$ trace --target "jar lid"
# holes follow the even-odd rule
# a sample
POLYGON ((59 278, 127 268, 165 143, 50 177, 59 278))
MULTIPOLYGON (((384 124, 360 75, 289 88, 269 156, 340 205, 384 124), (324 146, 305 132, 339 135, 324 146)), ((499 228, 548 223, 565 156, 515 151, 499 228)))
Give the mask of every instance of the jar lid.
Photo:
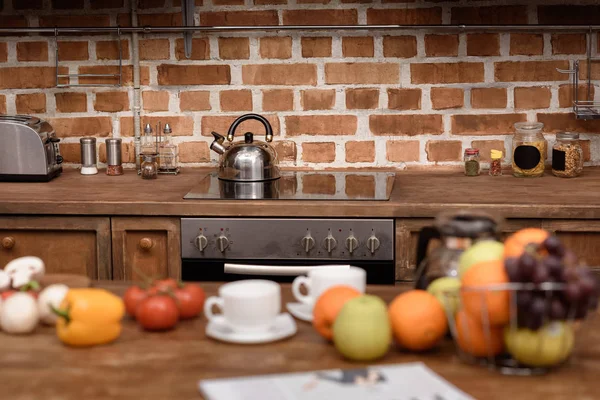
POLYGON ((539 131, 544 128, 544 124, 540 122, 518 122, 514 124, 515 129, 517 129, 523 131, 539 131))
POLYGON ((492 159, 501 159, 503 154, 503 152, 499 150, 492 149, 490 153, 491 160, 492 159))
POLYGON ((556 134, 556 139, 561 140, 578 140, 579 138, 579 133, 569 132, 561 132, 556 134))
POLYGON ((465 149, 465 154, 470 155, 475 155, 479 154, 479 149, 477 148, 469 148, 465 149))

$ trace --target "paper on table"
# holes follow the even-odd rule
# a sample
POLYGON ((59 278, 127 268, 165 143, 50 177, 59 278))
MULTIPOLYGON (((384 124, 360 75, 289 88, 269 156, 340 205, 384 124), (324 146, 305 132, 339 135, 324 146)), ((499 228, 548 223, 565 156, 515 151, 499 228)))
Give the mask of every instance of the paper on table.
POLYGON ((395 365, 375 366, 357 369, 316 371, 315 372, 266 375, 250 377, 203 380, 199 382, 199 391, 209 400, 330 400, 335 399, 356 400, 474 400, 474 398, 455 387, 421 363, 408 363, 395 365))

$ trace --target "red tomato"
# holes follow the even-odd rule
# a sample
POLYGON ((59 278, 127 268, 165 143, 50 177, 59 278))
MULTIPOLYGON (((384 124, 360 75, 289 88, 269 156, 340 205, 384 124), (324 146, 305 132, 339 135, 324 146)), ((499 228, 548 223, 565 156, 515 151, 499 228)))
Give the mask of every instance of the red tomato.
POLYGON ((148 290, 153 294, 160 292, 169 292, 173 291, 179 287, 178 283, 175 279, 169 278, 165 278, 167 279, 155 280, 152 285, 152 287, 148 290))
POLYGON ((186 284, 182 288, 175 289, 175 296, 180 314, 180 318, 184 319, 193 318, 199 315, 203 310, 205 299, 205 292, 199 285, 193 284, 186 284))
POLYGON ((148 297, 141 301, 136 310, 136 319, 144 329, 154 331, 171 329, 176 325, 179 319, 179 311, 175 300, 171 297, 167 295, 161 295, 157 295, 148 297))
POLYGON ((125 306, 126 311, 130 316, 135 317, 136 312, 136 308, 137 308, 140 302, 148 296, 147 292, 137 286, 131 286, 125 291, 123 298, 125 306))

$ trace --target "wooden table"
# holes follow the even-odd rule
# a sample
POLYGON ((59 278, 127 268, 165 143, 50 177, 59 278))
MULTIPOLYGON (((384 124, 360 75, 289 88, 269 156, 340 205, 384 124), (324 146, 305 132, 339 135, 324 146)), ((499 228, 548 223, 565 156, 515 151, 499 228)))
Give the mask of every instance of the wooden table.
MULTIPOLYGON (((62 346, 51 328, 39 328, 34 334, 26 336, 10 336, 0 332, 0 398, 15 400, 33 399, 38 400, 72 399, 85 400, 118 398, 146 400, 185 399, 200 399, 197 382, 204 378, 228 377, 336 368, 357 367, 358 364, 345 361, 332 346, 320 338, 308 323, 298 321, 298 333, 292 338, 276 343, 261 345, 236 345, 217 342, 205 337, 205 319, 202 317, 193 321, 181 322, 175 330, 164 333, 143 332, 131 319, 124 320, 124 330, 120 338, 111 345, 86 349, 74 349, 62 346)), ((479 399, 563 399, 578 400, 597 399, 600 395, 600 319, 588 321, 571 362, 559 370, 542 377, 521 377, 503 376, 481 367, 466 365, 457 360, 452 342, 444 343, 440 349, 422 354, 412 354, 393 349, 377 365, 420 361, 466 392, 479 399)), ((403 289, 398 287, 369 287, 368 292, 379 295, 388 302, 403 289)), ((121 294, 127 286, 119 283, 102 282, 97 285, 121 294)), ((214 294, 219 284, 203 284, 208 296, 214 294)), ((284 303, 291 299, 290 285, 283 285, 284 303)))

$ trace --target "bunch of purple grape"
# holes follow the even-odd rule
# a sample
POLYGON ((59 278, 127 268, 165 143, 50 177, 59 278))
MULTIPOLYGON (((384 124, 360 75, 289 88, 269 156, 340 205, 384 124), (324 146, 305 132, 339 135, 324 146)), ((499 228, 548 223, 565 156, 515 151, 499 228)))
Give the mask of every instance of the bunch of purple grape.
POLYGON ((511 282, 522 283, 532 283, 536 286, 531 290, 520 289, 516 292, 517 316, 517 326, 536 330, 540 328, 544 323, 551 320, 584 319, 588 312, 597 308, 600 294, 600 284, 598 279, 588 267, 579 264, 579 260, 573 252, 565 248, 557 236, 550 236, 532 252, 526 251, 518 258, 505 259, 505 269, 511 282), (543 288, 539 285, 547 282, 561 284, 543 288))

